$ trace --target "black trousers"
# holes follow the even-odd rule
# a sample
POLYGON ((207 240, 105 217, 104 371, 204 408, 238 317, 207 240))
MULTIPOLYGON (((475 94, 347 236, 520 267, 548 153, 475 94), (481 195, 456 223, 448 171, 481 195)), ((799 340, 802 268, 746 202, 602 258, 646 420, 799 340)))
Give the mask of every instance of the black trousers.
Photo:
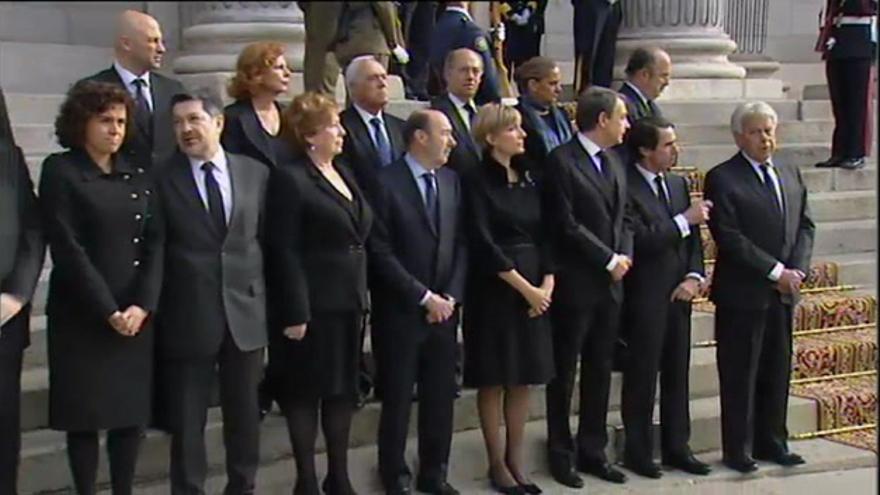
POLYGON ((605 301, 581 307, 559 306, 552 308, 551 315, 556 375, 546 388, 546 409, 548 432, 548 446, 551 452, 565 452, 589 461, 604 462, 606 458, 604 451, 607 441, 606 425, 613 351, 618 329, 619 304, 609 297, 605 301), (576 442, 572 439, 569 423, 574 382, 578 361, 580 361, 580 394, 579 421, 576 442))
POLYGON ((661 444, 664 457, 687 453, 690 433, 689 398, 689 366, 690 360, 691 304, 679 301, 673 303, 661 304, 649 311, 637 309, 641 314, 629 316, 631 324, 627 325, 629 355, 624 370, 622 394, 622 415, 625 428, 625 452, 628 459, 635 461, 652 460, 654 450, 653 414, 656 392, 657 374, 660 373, 661 444))
POLYGON ((407 97, 413 97, 417 96, 428 97, 428 88, 430 49, 429 45, 435 22, 437 2, 433 1, 421 1, 417 2, 402 2, 400 8, 400 16, 403 20, 403 28, 407 49, 410 55, 410 62, 403 66, 403 76, 407 97))
POLYGON ((17 494, 17 482, 21 439, 20 426, 20 402, 21 390, 20 383, 22 366, 23 350, 19 348, 13 349, 0 348, 0 493, 13 495, 17 494))
POLYGON ((842 158, 861 158, 868 154, 871 135, 871 129, 873 101, 870 97, 872 59, 830 59, 826 61, 826 74, 835 122, 832 147, 832 156, 842 158))
POLYGON ((575 9, 574 25, 576 30, 584 30, 587 41, 582 50, 575 53, 575 90, 578 95, 590 86, 610 87, 612 81, 617 37, 622 15, 620 1, 609 9, 597 11, 584 7, 575 9))
POLYGON ((456 331, 458 320, 457 316, 440 325, 417 324, 407 328, 379 328, 373 330, 382 333, 378 344, 382 347, 378 368, 383 393, 378 438, 379 473, 386 487, 399 478, 411 476, 404 457, 411 409, 413 385, 418 385, 418 430, 419 476, 426 480, 445 480, 451 444, 455 393, 456 343, 456 331))
POLYGON ((160 364, 164 378, 164 407, 172 439, 170 464, 171 494, 176 495, 203 495, 207 469, 207 458, 204 434, 215 372, 219 369, 220 401, 223 418, 223 432, 226 457, 227 484, 224 495, 253 494, 259 459, 259 436, 258 385, 262 375, 263 349, 245 352, 238 349, 228 331, 217 356, 196 359, 165 360, 160 364))
POLYGON ((792 346, 792 307, 782 303, 776 293, 767 310, 746 310, 721 306, 716 307, 715 324, 717 347, 717 365, 719 370, 722 416, 722 440, 724 457, 740 458, 756 452, 771 454, 787 452, 788 431, 786 426, 792 346))

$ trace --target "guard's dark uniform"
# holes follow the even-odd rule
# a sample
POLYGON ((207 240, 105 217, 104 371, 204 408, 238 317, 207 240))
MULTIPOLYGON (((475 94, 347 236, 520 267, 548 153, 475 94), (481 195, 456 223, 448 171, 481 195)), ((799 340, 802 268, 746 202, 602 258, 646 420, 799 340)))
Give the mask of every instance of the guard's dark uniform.
POLYGON ((617 35, 622 13, 620 0, 572 0, 574 11, 573 26, 576 62, 575 75, 575 89, 578 94, 591 85, 609 87, 612 81, 617 35))
POLYGON ((489 36, 467 15, 460 11, 447 8, 438 18, 431 39, 431 70, 435 78, 439 81, 443 81, 443 65, 448 52, 461 48, 470 48, 481 55, 484 65, 484 74, 476 98, 478 105, 493 101, 499 101, 501 97, 499 80, 492 56, 489 36))
POLYGON ((541 39, 545 31, 545 22, 544 15, 548 1, 544 0, 537 1, 513 0, 503 2, 501 7, 505 25, 506 37, 504 45, 504 59, 505 65, 512 74, 515 67, 540 54, 541 39), (529 13, 526 23, 522 26, 514 20, 513 16, 518 15, 522 16, 527 9, 529 13))
POLYGON ((815 49, 822 52, 826 63, 826 74, 835 121, 831 159, 816 165, 822 167, 860 168, 864 166, 864 157, 870 152, 873 90, 876 85, 872 68, 877 42, 876 18, 878 6, 877 0, 827 0, 825 22, 815 49))

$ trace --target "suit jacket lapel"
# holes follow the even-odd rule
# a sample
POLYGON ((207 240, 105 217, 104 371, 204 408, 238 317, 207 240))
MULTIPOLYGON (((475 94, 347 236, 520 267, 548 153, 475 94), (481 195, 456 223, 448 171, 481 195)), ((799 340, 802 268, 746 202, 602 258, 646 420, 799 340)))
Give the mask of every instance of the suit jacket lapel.
POLYGON ((349 109, 347 118, 350 130, 352 128, 352 137, 354 138, 355 146, 360 149, 362 155, 371 157, 372 166, 378 163, 380 159, 375 145, 371 137, 370 132, 366 124, 354 108, 349 109))
POLYGON ((573 142, 574 148, 571 158, 574 168, 580 171, 594 186, 598 190, 605 200, 607 206, 612 210, 612 200, 609 189, 604 177, 601 176, 592 159, 579 142, 573 142))
POLYGON ((243 204, 244 198, 248 193, 247 166, 241 163, 231 155, 226 153, 228 172, 229 170, 232 195, 232 206, 227 232, 231 232, 236 226, 239 215, 239 211, 243 204))
POLYGON ((406 162, 402 160, 398 175, 399 189, 407 198, 412 207, 419 211, 423 221, 434 235, 438 237, 438 233, 435 227, 428 217, 425 202, 423 199, 416 180, 412 175, 406 162))
POLYGON ((456 208, 453 202, 452 185, 446 179, 446 174, 437 173, 436 178, 438 193, 438 231, 439 237, 449 239, 454 235, 453 228, 456 208))
POLYGON ((188 161, 184 156, 172 167, 171 174, 172 182, 188 207, 201 221, 206 229, 210 231, 215 236, 219 235, 210 219, 209 214, 202 200, 188 161))
POLYGON ((269 163, 277 163, 268 140, 257 115, 251 104, 248 104, 248 108, 244 113, 242 117, 242 122, 244 131, 248 138, 255 146, 260 153, 269 163))
MULTIPOLYGON (((338 191, 334 187, 323 175, 310 160, 305 163, 309 175, 312 179, 318 189, 340 207, 346 214, 349 219, 350 226, 353 232, 357 235, 359 231, 358 218, 354 217, 354 203, 348 203, 348 200, 338 191)), ((337 172, 341 175, 349 188, 353 196, 353 201, 357 201, 354 197, 355 191, 353 188, 354 181, 346 174, 345 167, 336 167, 337 172)))
POLYGON ((451 117, 451 122, 454 128, 456 140, 460 143, 465 145, 475 157, 479 157, 479 153, 475 144, 471 136, 470 130, 463 120, 457 108, 447 94, 443 100, 447 107, 448 112, 451 117))

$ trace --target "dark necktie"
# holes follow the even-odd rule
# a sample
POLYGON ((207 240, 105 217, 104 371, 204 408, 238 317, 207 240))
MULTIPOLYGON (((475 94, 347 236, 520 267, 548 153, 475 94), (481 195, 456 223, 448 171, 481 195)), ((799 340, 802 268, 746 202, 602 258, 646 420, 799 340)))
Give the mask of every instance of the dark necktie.
POLYGON ((762 173, 764 187, 774 207, 775 212, 780 215, 782 214, 781 207, 777 198, 777 195, 775 187, 769 172, 769 167, 766 163, 759 165, 762 173))
POLYGON ((613 175, 607 153, 604 150, 597 153, 596 155, 597 159, 598 157, 601 174, 605 179, 609 186, 613 185, 613 175))
POLYGON ((472 104, 472 103, 469 102, 464 105, 464 107, 468 115, 469 123, 469 128, 472 127, 475 119, 476 113, 477 113, 472 104))
POLYGON ((437 193, 435 185, 435 175, 431 172, 426 172, 422 174, 422 178, 425 184, 425 202, 426 210, 430 222, 436 229, 438 220, 438 208, 437 193))
POLYGON ((665 180, 662 175, 658 175, 653 179, 657 189, 657 194, 659 199, 668 213, 672 216, 672 208, 670 198, 669 198, 665 188, 665 180))
POLYGON ((134 101, 135 107, 134 117, 140 127, 141 127, 152 136, 152 114, 144 92, 147 83, 143 79, 137 78, 132 83, 135 87, 135 97, 134 101))
POLYGON ((227 223, 222 196, 219 185, 214 176, 213 170, 215 166, 212 162, 205 162, 201 167, 204 173, 204 183, 208 201, 208 206, 209 214, 214 225, 221 237, 225 237, 227 230, 227 223))
POLYGON ((386 166, 393 160, 391 146, 385 134, 382 122, 378 117, 373 117, 370 121, 374 132, 376 149, 380 159, 380 168, 386 166))

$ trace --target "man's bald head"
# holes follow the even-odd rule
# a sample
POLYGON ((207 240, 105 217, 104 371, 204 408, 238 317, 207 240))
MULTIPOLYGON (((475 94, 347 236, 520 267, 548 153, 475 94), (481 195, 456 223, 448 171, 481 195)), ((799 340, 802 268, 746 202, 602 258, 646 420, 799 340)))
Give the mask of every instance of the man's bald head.
POLYGON ((444 68, 444 76, 448 92, 465 101, 473 99, 479 88, 484 71, 483 59, 478 53, 468 48, 460 48, 450 52, 445 59, 444 68))
POLYGON ((126 10, 118 16, 116 29, 115 54, 117 61, 127 69, 137 75, 160 68, 165 48, 162 37, 161 27, 156 19, 145 13, 133 10, 126 10))

